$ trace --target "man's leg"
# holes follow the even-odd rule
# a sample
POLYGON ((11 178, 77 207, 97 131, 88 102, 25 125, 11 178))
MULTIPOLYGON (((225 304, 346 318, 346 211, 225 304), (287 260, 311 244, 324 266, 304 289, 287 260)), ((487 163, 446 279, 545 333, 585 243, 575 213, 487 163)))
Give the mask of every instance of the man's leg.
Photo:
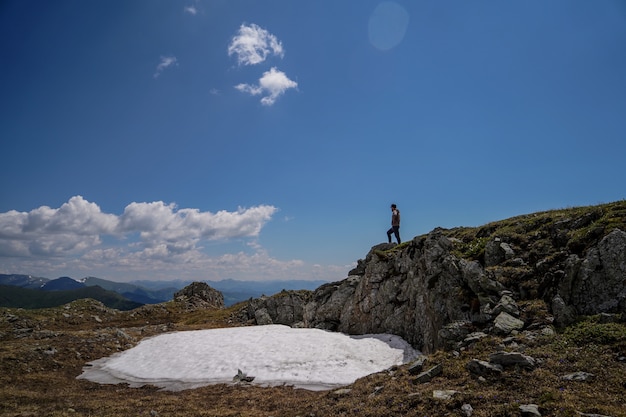
POLYGON ((394 233, 398 244, 402 243, 401 242, 399 231, 399 226, 396 226, 392 229, 394 229, 394 233))
POLYGON ((391 228, 387 231, 388 241, 390 244, 391 242, 391 236, 393 232, 394 234, 394 229, 393 227, 391 228))

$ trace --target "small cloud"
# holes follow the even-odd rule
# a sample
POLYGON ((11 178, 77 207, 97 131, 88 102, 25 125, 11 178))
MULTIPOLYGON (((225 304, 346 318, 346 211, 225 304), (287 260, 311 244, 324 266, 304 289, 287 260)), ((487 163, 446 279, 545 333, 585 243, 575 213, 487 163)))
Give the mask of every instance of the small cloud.
POLYGON ((184 12, 192 15, 196 15, 198 14, 198 10, 196 7, 192 5, 193 6, 188 6, 184 7, 184 12))
POLYGON ((219 90, 215 88, 211 88, 209 91, 210 94, 215 96, 220 95, 220 90, 219 90))
POLYGON ((228 48, 228 56, 237 55, 239 65, 254 65, 264 62, 269 55, 278 56, 282 58, 284 55, 282 44, 277 38, 266 30, 255 24, 248 25, 242 24, 239 29, 238 33, 233 38, 228 48))
POLYGON ((265 95, 261 100, 262 105, 270 106, 274 104, 278 97, 285 93, 289 88, 297 88, 297 82, 289 79, 284 72, 280 71, 273 67, 270 71, 266 71, 260 79, 258 85, 242 84, 235 86, 236 89, 240 91, 254 96, 257 95, 265 95))
POLYGON ((155 79, 159 77, 163 71, 172 66, 178 66, 178 62, 176 57, 172 56, 161 56, 160 58, 160 62, 157 66, 156 70, 153 76, 155 79))
POLYGON ((247 243, 248 246, 258 252, 264 251, 263 247, 261 245, 258 241, 259 240, 252 240, 247 243))

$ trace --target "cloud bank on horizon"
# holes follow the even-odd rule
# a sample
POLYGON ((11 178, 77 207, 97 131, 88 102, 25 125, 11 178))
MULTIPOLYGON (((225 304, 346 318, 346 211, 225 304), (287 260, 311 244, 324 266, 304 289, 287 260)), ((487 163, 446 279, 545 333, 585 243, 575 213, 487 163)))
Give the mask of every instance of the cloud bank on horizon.
POLYGON ((91 275, 111 268, 136 278, 156 278, 197 277, 206 279, 237 278, 253 280, 267 278, 277 279, 302 277, 305 264, 299 260, 280 261, 269 256, 257 240, 263 228, 279 209, 271 205, 262 205, 230 211, 204 212, 194 208, 178 208, 175 203, 153 202, 133 202, 127 205, 121 215, 103 212, 98 205, 80 196, 74 196, 58 208, 42 206, 27 212, 9 211, 0 214, 0 257, 4 258, 3 273, 39 273, 45 275, 57 270, 64 274, 68 271, 82 271, 91 275), (212 256, 204 251, 203 243, 214 241, 223 244, 236 239, 244 239, 253 253, 238 252, 212 256))

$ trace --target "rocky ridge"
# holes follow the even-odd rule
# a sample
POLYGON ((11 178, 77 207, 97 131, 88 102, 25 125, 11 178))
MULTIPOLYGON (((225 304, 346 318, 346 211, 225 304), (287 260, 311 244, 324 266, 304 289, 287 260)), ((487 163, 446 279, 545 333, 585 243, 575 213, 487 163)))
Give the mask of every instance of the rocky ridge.
POLYGON ((438 229, 400 245, 380 244, 373 247, 344 280, 324 285, 314 291, 284 291, 274 296, 251 300, 248 305, 248 317, 258 324, 276 323, 300 327, 314 327, 351 334, 390 333, 401 336, 415 347, 427 353, 443 348, 453 348, 464 342, 467 336, 478 331, 505 336, 526 330, 550 332, 552 326, 563 327, 575 322, 579 316, 604 313, 623 315, 626 309, 626 201, 589 208, 558 210, 518 217, 476 228, 438 229), (537 304, 545 303, 538 315, 537 304))
MULTIPOLYGON (((400 245, 382 244, 374 246, 344 280, 325 285, 312 292, 283 292, 274 296, 251 300, 248 305, 248 318, 258 324, 278 323, 299 327, 315 327, 352 334, 389 333, 399 335, 419 349, 431 355, 421 357, 407 368, 413 384, 428 384, 441 377, 459 371, 446 369, 437 350, 449 351, 465 363, 465 371, 480 384, 487 385, 510 379, 531 379, 530 374, 544 365, 546 357, 533 357, 527 353, 555 340, 556 331, 594 315, 589 331, 594 337, 585 336, 592 346, 606 336, 597 336, 602 332, 622 334, 626 320, 626 203, 622 202, 591 208, 546 212, 516 218, 478 228, 438 229, 400 245), (494 344, 487 360, 474 356, 475 346, 483 341, 494 344), (620 327, 608 328, 606 323, 619 323, 620 327)), ((462 402, 463 392, 444 385, 443 389, 433 389, 433 399, 458 403, 457 415, 473 416, 475 402, 462 402)), ((595 380, 595 374, 577 369, 557 376, 565 384, 589 383, 595 380)), ((519 403, 517 411, 520 416, 541 416, 547 407, 533 403, 519 403)), ((626 365, 626 358, 620 350, 614 360, 620 370, 626 365)), ((577 415, 602 417, 606 414, 576 411, 577 415)), ((379 384, 370 396, 376 396, 385 386, 379 384)), ((350 395, 350 389, 336 391, 337 396, 350 395)))

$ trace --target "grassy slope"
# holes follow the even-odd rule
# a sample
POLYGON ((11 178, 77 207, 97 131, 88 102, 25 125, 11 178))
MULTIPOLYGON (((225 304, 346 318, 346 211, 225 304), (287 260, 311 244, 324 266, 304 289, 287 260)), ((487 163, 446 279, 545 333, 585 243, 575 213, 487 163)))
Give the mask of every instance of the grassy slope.
MULTIPOLYGON (((457 355, 450 352, 439 352, 429 357, 429 364, 443 363, 444 373, 428 384, 415 384, 406 366, 365 377, 352 384, 350 393, 338 395, 333 392, 312 392, 283 387, 268 388, 219 385, 173 393, 160 391, 153 387, 129 388, 124 385, 108 386, 75 379, 86 362, 129 348, 142 338, 168 331, 243 325, 237 318, 242 304, 228 309, 185 313, 178 311, 172 303, 149 310, 140 309, 130 312, 113 312, 81 300, 70 307, 42 310, 17 310, 3 309, 0 330, 4 335, 0 348, 0 416, 129 416, 149 416, 153 410, 160 416, 318 416, 458 416, 462 404, 472 404, 475 416, 517 416, 519 404, 535 403, 539 405, 543 415, 575 416, 577 411, 614 416, 626 416, 626 364, 620 358, 626 355, 626 325, 613 323, 605 324, 591 319, 570 328, 562 333, 531 340, 521 335, 516 339, 525 349, 525 353, 541 361, 541 365, 533 371, 509 369, 501 376, 481 382, 471 376, 464 366, 473 358, 487 360, 489 354, 499 349, 500 338, 490 337, 457 355), (593 382, 568 382, 561 380, 560 376, 577 371, 591 372, 597 376, 593 382), (451 400, 434 400, 432 392, 441 388, 459 391, 451 400), (11 336, 14 328, 31 328, 31 332, 18 332, 11 336), (96 313, 103 322, 93 321, 96 313)), ((543 305, 523 304, 524 314, 542 314, 543 305)))

